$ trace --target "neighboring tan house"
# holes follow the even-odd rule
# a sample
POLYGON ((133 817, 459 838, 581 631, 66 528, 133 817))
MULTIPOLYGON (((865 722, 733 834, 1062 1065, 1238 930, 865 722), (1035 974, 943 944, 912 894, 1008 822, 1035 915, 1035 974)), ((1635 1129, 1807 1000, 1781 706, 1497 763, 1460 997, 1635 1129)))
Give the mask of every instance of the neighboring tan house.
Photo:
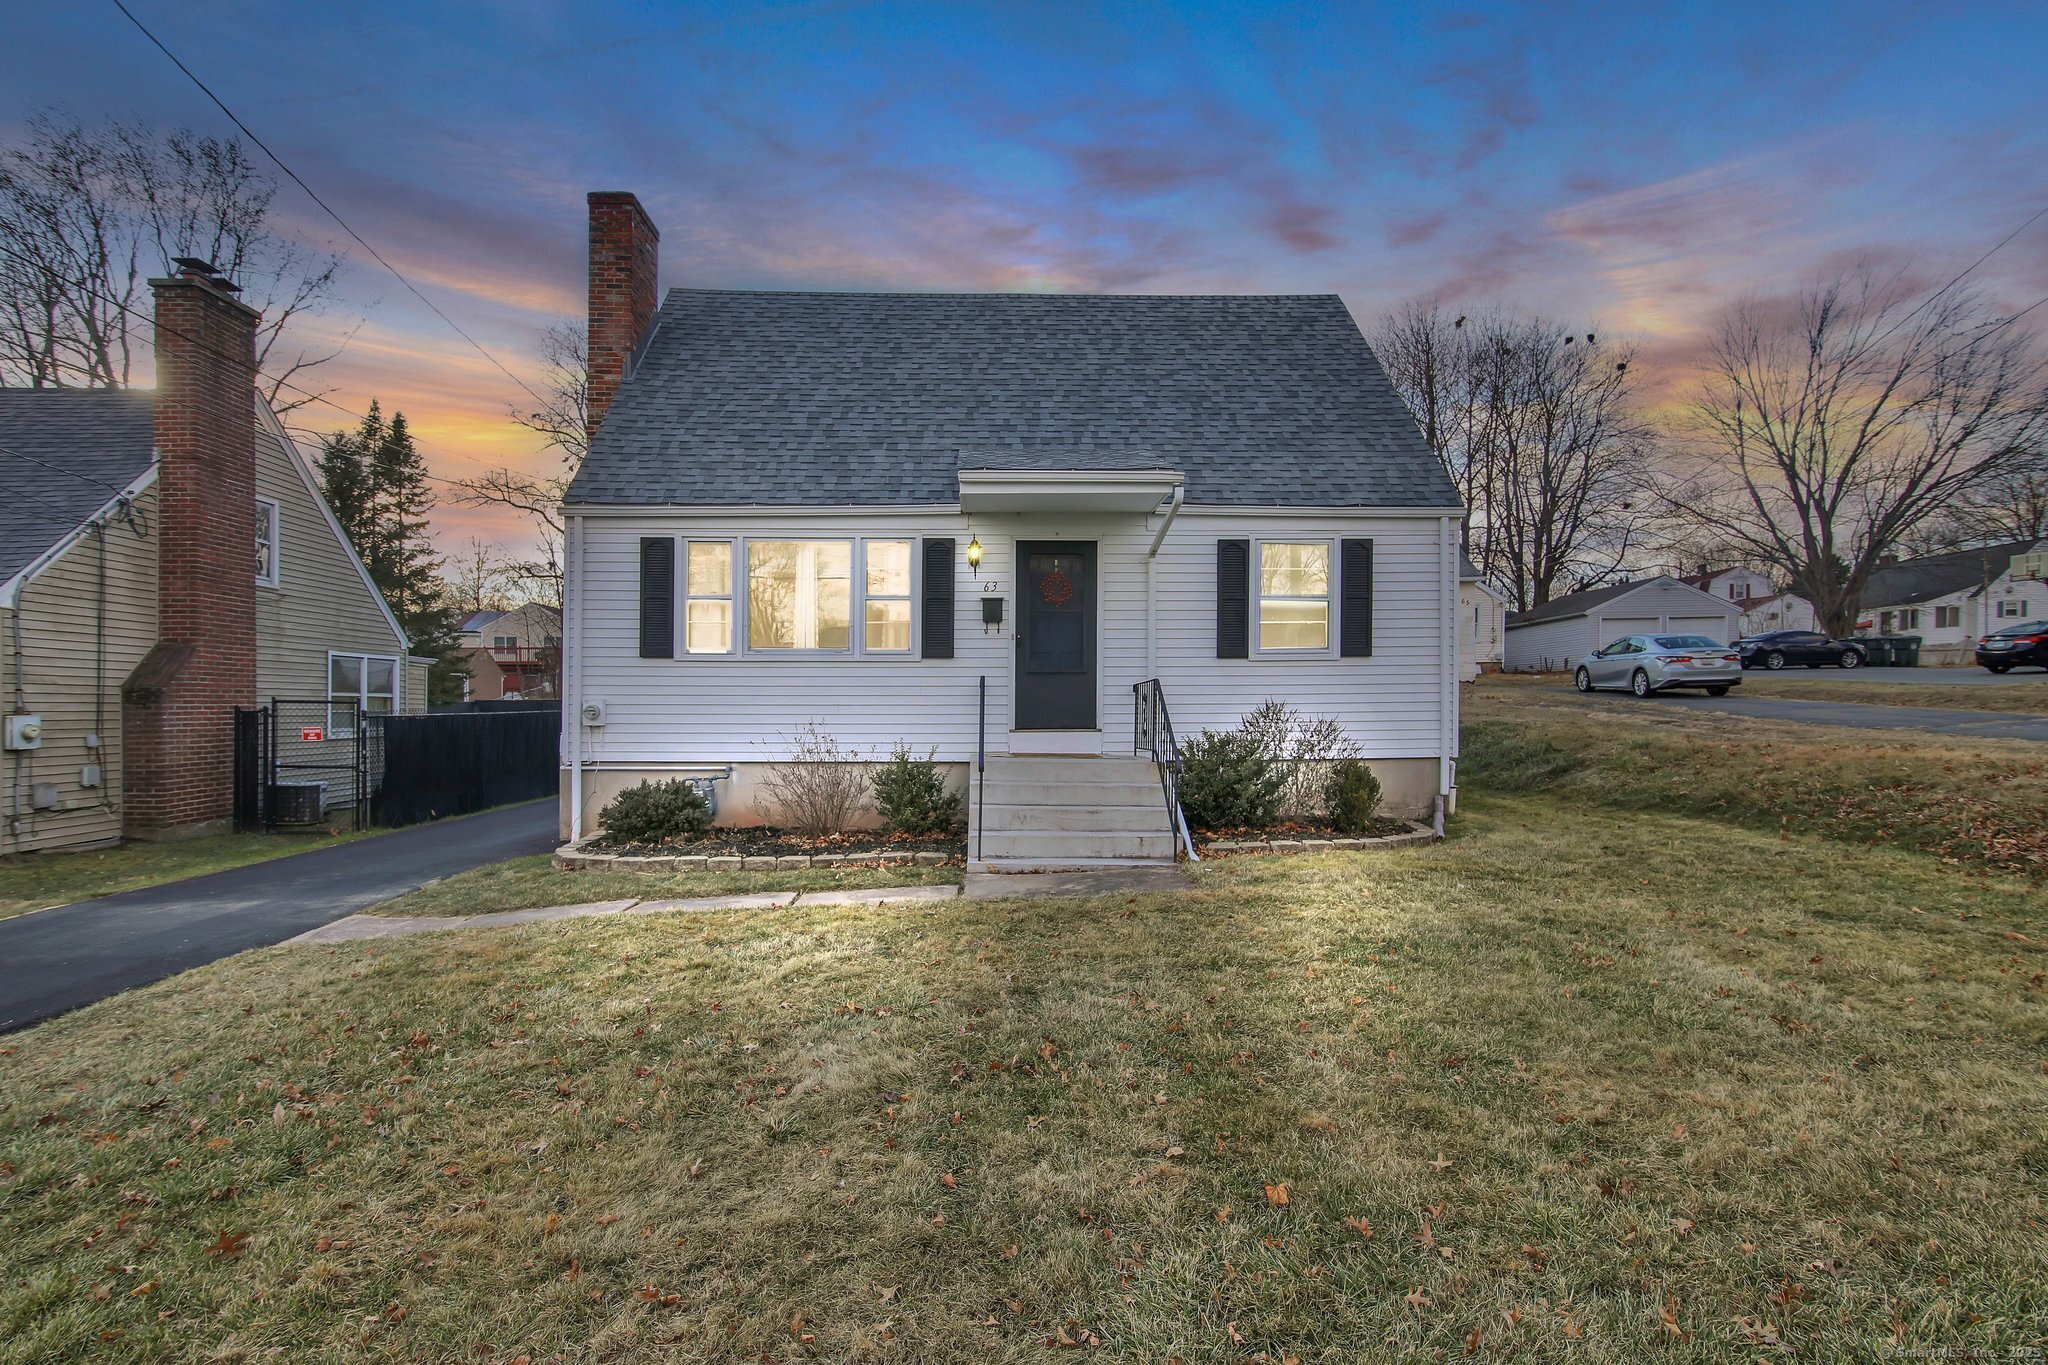
POLYGON ((1389 812, 1424 814, 1452 796, 1457 737, 1459 497, 1338 297, 765 292, 674 289, 657 305, 655 228, 631 194, 590 196, 590 449, 567 493, 564 834, 583 835, 619 789, 661 776, 708 779, 723 822, 756 820, 763 768, 794 761, 796 733, 810 722, 865 759, 904 741, 964 784, 979 755, 990 757, 969 794, 975 854, 990 861, 1172 856, 1174 835, 1146 740, 1162 700, 1179 737, 1230 726, 1270 697, 1341 724, 1384 783, 1389 812))
POLYGON ((2015 573, 2016 561, 2026 560, 2035 543, 2016 541, 1893 563, 1874 570, 1866 584, 1856 628, 1859 635, 1916 635, 1922 638, 1922 664, 1970 664, 1977 639, 2002 627, 2048 613, 2048 587, 2037 578, 2015 573))
POLYGON ((1477 567, 1461 554, 1459 586, 1459 650, 1461 679, 1469 681, 1484 673, 1499 672, 1502 667, 1508 599, 1485 581, 1477 567))
POLYGON ((1570 671, 1577 662, 1623 636, 1654 633, 1697 634, 1724 645, 1737 637, 1741 610, 1735 600, 1689 585, 1669 576, 1580 591, 1507 617, 1505 657, 1506 669, 1516 672, 1570 671))
POLYGON ((458 643, 467 669, 463 701, 480 700, 553 698, 559 695, 561 644, 561 615, 552 607, 536 602, 505 611, 481 611, 465 619, 458 628, 458 643))
POLYGON ((319 493, 315 471, 253 389, 255 313, 203 271, 156 281, 156 390, 0 389, 0 679, 8 720, 0 761, 7 817, 0 829, 0 852, 58 849, 219 831, 232 816, 232 710, 278 696, 353 703, 371 712, 424 710, 427 660, 409 658, 407 641, 319 493))

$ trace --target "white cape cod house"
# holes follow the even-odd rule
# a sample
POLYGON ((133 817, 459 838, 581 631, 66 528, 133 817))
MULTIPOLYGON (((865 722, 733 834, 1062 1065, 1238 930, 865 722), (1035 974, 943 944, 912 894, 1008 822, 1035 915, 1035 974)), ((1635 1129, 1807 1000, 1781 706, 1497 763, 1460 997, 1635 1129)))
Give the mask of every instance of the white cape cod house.
POLYGON ((966 775, 982 756, 988 859, 1172 856, 1137 689, 1154 679, 1177 733, 1229 726, 1269 697, 1341 722, 1385 783, 1389 811, 1420 816, 1454 793, 1460 509, 1454 489, 1336 296, 1118 296, 783 293, 675 289, 655 308, 653 227, 632 195, 591 195, 591 448, 566 497, 564 835, 588 835, 604 802, 623 787, 665 775, 710 778, 721 823, 753 822, 762 766, 788 760, 797 727, 813 722, 842 746, 872 757, 902 740, 966 775))

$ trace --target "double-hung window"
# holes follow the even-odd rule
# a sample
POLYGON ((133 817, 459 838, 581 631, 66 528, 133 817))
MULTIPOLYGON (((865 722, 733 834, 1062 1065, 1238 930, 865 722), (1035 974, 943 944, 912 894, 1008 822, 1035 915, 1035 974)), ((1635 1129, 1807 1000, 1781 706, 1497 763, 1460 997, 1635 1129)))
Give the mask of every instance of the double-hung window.
POLYGON ((398 660, 393 657, 329 653, 329 671, 328 735, 335 738, 353 734, 358 714, 387 715, 396 712, 398 696, 398 660))
POLYGON ((728 541, 688 540, 686 544, 684 619, 684 652, 691 654, 723 654, 731 652, 733 640, 732 544, 728 541))
POLYGON ((1258 653, 1328 652, 1331 640, 1332 545, 1327 541, 1261 541, 1257 543, 1258 568, 1257 647, 1258 653))
POLYGON ((906 540, 870 540, 863 543, 865 566, 865 599, 863 650, 868 653, 908 653, 912 643, 912 562, 911 543, 906 540))
POLYGON ((255 580, 258 585, 276 588, 279 583, 279 504, 273 500, 259 497, 255 501, 256 524, 255 559, 255 580))
POLYGON ((1935 611, 1935 622, 1936 628, 1947 629, 1960 627, 1961 621, 1961 608, 1957 606, 1936 606, 1935 611))
POLYGON ((1997 605, 1997 619, 2022 619, 2026 617, 2028 604, 2023 600, 2008 599, 2000 601, 1997 605))

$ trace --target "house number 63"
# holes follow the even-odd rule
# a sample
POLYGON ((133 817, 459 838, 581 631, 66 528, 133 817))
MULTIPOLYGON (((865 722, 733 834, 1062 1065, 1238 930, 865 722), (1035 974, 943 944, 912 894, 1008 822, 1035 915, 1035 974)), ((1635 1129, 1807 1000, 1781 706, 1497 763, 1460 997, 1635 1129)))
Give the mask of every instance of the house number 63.
POLYGON ((999 589, 999 584, 995 581, 991 580, 983 583, 981 591, 985 593, 996 593, 999 589))

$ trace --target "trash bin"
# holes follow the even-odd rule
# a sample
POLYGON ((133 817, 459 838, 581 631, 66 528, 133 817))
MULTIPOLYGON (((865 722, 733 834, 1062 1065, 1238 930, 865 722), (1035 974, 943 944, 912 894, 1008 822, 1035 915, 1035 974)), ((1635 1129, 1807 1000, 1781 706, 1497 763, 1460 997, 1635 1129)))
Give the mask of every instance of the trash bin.
POLYGON ((1858 638, 1854 643, 1862 650, 1865 665, 1875 667, 1890 666, 1893 659, 1892 640, 1888 637, 1874 636, 1858 638))
POLYGON ((1915 636, 1894 637, 1892 644, 1893 666, 1904 667, 1919 667, 1919 653, 1923 637, 1915 636))

